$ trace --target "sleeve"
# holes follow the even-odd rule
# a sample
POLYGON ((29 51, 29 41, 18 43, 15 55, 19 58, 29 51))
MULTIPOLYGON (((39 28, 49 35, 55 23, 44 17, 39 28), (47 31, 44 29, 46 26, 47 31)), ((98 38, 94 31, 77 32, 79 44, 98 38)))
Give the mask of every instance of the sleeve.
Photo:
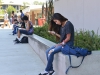
POLYGON ((64 33, 68 34, 71 33, 71 23, 68 23, 66 26, 66 31, 65 29, 66 32, 64 33))

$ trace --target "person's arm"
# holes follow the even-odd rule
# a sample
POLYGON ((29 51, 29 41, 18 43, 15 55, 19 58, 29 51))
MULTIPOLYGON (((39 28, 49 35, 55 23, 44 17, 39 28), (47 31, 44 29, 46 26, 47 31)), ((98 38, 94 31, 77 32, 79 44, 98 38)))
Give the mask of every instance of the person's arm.
POLYGON ((66 43, 70 40, 71 34, 70 33, 66 35, 66 39, 62 41, 64 42, 60 43, 63 45, 65 45, 65 43, 66 43))
POLYGON ((28 31, 30 28, 30 24, 28 20, 26 30, 28 31))
POLYGON ((55 37, 56 36, 60 38, 61 36, 59 34, 55 33, 55 37))
POLYGON ((66 38, 64 39, 63 40, 61 43, 63 45, 65 45, 69 40, 70 42, 71 36, 72 27, 71 29, 71 23, 68 23, 68 24, 65 29, 67 30, 65 30, 66 36, 65 34, 66 38))
POLYGON ((53 31, 48 31, 49 33, 58 37, 59 39, 60 37, 60 35, 53 31))

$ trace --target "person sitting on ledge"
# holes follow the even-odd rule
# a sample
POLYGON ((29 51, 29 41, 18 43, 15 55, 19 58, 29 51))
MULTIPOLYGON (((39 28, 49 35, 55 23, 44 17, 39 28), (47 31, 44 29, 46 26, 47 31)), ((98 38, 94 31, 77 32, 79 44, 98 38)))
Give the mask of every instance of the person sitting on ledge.
POLYGON ((33 25, 31 21, 30 22, 27 16, 24 16, 23 19, 25 23, 26 27, 25 25, 26 28, 18 28, 17 37, 14 41, 17 41, 18 44, 20 42, 22 37, 21 38, 21 34, 32 35, 33 33, 33 25))
POLYGON ((62 47, 66 45, 73 46, 74 44, 74 28, 73 24, 69 21, 68 20, 68 19, 63 16, 59 13, 54 13, 54 14, 51 20, 50 31, 48 31, 49 33, 56 36, 60 38, 60 43, 59 43, 56 45, 46 50, 46 52, 47 64, 45 69, 43 73, 42 71, 39 75, 53 75, 55 71, 54 71, 53 67, 53 63, 54 55, 55 54, 59 52, 61 52, 62 47))

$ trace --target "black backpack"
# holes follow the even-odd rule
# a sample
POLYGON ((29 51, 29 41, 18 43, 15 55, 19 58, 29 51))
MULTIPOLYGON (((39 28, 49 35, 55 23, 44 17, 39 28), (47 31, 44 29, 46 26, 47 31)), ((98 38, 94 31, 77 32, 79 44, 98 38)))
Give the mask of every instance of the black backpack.
POLYGON ((28 43, 28 38, 29 37, 25 36, 21 39, 20 43, 28 43))

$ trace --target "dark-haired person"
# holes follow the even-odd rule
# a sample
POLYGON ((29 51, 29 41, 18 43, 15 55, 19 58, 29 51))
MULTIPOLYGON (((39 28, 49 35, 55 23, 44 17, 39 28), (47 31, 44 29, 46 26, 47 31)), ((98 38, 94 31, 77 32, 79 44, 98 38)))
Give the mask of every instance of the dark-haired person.
POLYGON ((21 34, 32 35, 33 33, 33 25, 31 21, 30 22, 27 16, 24 16, 23 19, 25 23, 26 27, 25 25, 26 28, 19 28, 17 33, 17 37, 15 41, 18 43, 20 43, 21 39, 21 34))
POLYGON ((25 28, 25 21, 24 23, 23 18, 21 18, 18 22, 17 19, 14 19, 13 30, 13 35, 17 33, 18 32, 18 28, 25 28))
POLYGON ((60 43, 46 50, 47 64, 44 72, 43 72, 38 75, 53 75, 55 71, 54 71, 53 67, 53 63, 54 55, 55 54, 59 52, 61 52, 62 47, 66 45, 73 46, 74 44, 74 28, 73 24, 69 21, 68 20, 68 19, 63 16, 59 13, 54 13, 54 14, 51 20, 50 29, 49 33, 56 36, 60 38, 60 43))
POLYGON ((13 35, 17 33, 18 23, 17 19, 14 19, 13 26, 13 32, 12 30, 13 35))
POLYGON ((21 19, 21 23, 20 21, 21 27, 22 28, 27 28, 25 27, 25 23, 22 17, 21 19))
POLYGON ((11 14, 12 18, 12 25, 14 23, 14 19, 17 19, 17 13, 16 15, 14 11, 13 10, 11 14))
POLYGON ((24 16, 24 12, 23 14, 22 10, 20 10, 21 16, 20 14, 20 18, 23 18, 24 16))

